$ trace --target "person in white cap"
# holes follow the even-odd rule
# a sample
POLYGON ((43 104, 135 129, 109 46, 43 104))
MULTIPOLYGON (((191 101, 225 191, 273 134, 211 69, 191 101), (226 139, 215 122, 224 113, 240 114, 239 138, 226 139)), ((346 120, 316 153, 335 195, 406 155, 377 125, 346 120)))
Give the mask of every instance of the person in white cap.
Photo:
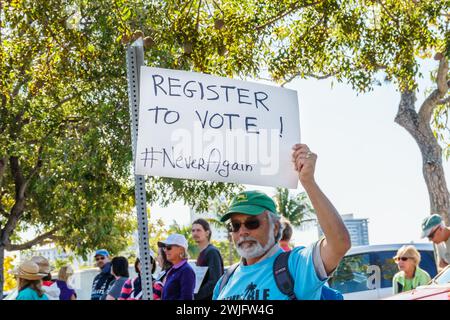
POLYGON ((422 238, 426 237, 436 245, 438 258, 439 259, 438 264, 440 270, 444 268, 450 264, 450 228, 445 226, 440 215, 436 214, 432 214, 424 219, 422 223, 422 238))
POLYGON ((158 242, 158 246, 163 248, 168 259, 173 265, 168 271, 164 283, 162 295, 162 300, 194 300, 194 292, 196 280, 194 271, 188 262, 188 253, 187 255, 188 244, 186 238, 180 234, 170 234, 166 240, 158 242))

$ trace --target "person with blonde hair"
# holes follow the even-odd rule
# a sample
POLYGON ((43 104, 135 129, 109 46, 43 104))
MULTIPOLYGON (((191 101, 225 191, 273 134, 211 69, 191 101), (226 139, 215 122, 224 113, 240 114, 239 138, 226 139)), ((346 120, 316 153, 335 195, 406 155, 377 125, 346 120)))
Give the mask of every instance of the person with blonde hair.
POLYGON ((74 273, 74 272, 71 266, 66 265, 66 266, 61 267, 58 273, 58 278, 56 281, 56 283, 59 289, 60 289, 60 293, 59 300, 75 300, 78 298, 74 289, 70 288, 68 284, 71 277, 74 273))
POLYGON ((195 272, 188 262, 188 243, 185 237, 180 234, 170 234, 166 240, 158 242, 158 246, 164 250, 168 261, 172 263, 172 267, 167 272, 163 287, 161 300, 194 300, 194 292, 196 280, 195 272))
POLYGON ((393 290, 394 294, 409 291, 418 287, 418 286, 425 285, 432 279, 427 272, 419 267, 420 262, 421 258, 420 254, 414 246, 410 245, 404 245, 398 250, 396 255, 394 259, 397 264, 400 271, 394 275, 393 280, 393 290))

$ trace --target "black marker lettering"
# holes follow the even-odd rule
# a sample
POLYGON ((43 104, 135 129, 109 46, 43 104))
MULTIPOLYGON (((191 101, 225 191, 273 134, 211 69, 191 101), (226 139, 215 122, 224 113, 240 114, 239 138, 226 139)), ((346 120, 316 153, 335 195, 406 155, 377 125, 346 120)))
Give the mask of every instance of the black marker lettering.
POLYGON ((222 127, 224 122, 224 119, 220 114, 216 113, 213 115, 212 115, 209 121, 209 124, 211 128, 217 129, 222 127), (214 118, 218 118, 219 120, 219 122, 217 126, 214 126, 213 123, 214 118))
POLYGON ((234 86, 222 86, 220 87, 225 89, 226 102, 230 101, 229 100, 228 93, 228 89, 233 89, 237 87, 234 86))
POLYGON ((197 91, 198 90, 192 89, 188 89, 189 84, 194 83, 196 82, 191 80, 187 82, 186 82, 183 88, 183 92, 186 97, 191 98, 192 98, 197 91), (188 94, 189 92, 189 96, 188 94))
POLYGON ((222 114, 226 117, 228 117, 229 121, 229 128, 231 131, 233 127, 232 126, 232 121, 233 117, 235 117, 239 118, 241 116, 238 114, 230 114, 224 113, 226 114, 222 114))
POLYGON ((247 89, 243 89, 239 88, 237 89, 238 93, 238 100, 240 104, 251 104, 250 102, 246 102, 241 100, 241 98, 249 98, 249 96, 247 95, 242 94, 241 91, 246 91, 248 94, 249 90, 247 89))
POLYGON ((152 76, 153 80, 155 96, 157 96, 157 87, 161 89, 164 93, 165 94, 167 95, 167 93, 160 85, 164 82, 164 78, 161 76, 156 74, 152 76), (156 78, 158 77, 161 81, 158 83, 156 82, 156 78))
POLYGON ((206 87, 207 89, 208 90, 214 93, 215 95, 215 97, 213 98, 209 98, 206 100, 218 100, 219 98, 219 94, 214 90, 210 88, 214 87, 214 88, 218 86, 215 85, 210 85, 206 87))
POLYGON ((178 94, 172 92, 172 88, 181 88, 181 85, 177 84, 179 85, 172 84, 172 80, 174 82, 179 82, 180 80, 178 79, 169 77, 168 79, 169 87, 169 95, 172 96, 180 96, 182 95, 178 94))
POLYGON ((254 123, 250 123, 250 120, 257 120, 257 118, 253 117, 246 117, 245 119, 245 123, 246 131, 249 133, 254 133, 259 134, 259 131, 249 131, 249 127, 256 127, 258 126, 254 123))
POLYGON ((180 119, 180 116, 178 112, 176 111, 167 111, 164 116, 164 122, 167 124, 172 124, 176 122, 180 119), (167 118, 168 118, 170 114, 175 114, 175 119, 170 122, 169 122, 167 118))
POLYGON ((205 116, 203 120, 202 119, 199 113, 197 112, 199 111, 195 111, 195 112, 197 115, 202 125, 203 130, 204 129, 206 124, 206 120, 208 116, 208 112, 207 110, 205 116))
POLYGON ((155 114, 155 124, 158 123, 158 118, 159 110, 169 110, 166 108, 161 108, 157 106, 154 108, 148 109, 148 111, 156 111, 155 114))
POLYGON ((265 92, 256 92, 254 93, 255 101, 256 108, 260 107, 258 105, 259 102, 267 111, 269 111, 268 107, 262 102, 265 100, 267 100, 268 96, 265 92))

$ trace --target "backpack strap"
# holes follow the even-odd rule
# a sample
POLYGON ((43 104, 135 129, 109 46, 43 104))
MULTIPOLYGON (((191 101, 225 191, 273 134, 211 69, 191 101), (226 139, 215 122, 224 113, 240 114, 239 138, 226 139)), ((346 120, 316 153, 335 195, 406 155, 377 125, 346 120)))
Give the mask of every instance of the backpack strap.
POLYGON ((278 255, 275 260, 273 266, 273 273, 277 287, 281 292, 289 297, 289 300, 297 300, 294 291, 294 281, 288 267, 288 261, 291 251, 287 252, 284 252, 278 255))
POLYGON ((219 287, 219 294, 228 282, 230 278, 233 274, 239 265, 239 263, 236 263, 229 267, 226 272, 223 276, 219 287))

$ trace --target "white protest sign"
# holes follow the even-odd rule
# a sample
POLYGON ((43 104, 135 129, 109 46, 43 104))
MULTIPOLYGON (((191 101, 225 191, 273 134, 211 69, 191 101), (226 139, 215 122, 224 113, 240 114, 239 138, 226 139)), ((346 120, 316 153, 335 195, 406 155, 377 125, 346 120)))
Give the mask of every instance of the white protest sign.
POLYGON ((193 269, 196 276, 196 282, 194 290, 194 294, 197 294, 199 290, 205 276, 208 269, 208 267, 197 266, 195 263, 195 262, 190 263, 190 264, 193 269))
POLYGON ((297 92, 293 90, 272 86, 191 72, 147 67, 142 66, 140 76, 139 125, 135 164, 135 174, 145 175, 271 186, 297 188, 298 178, 291 160, 293 144, 300 142, 300 134, 297 92))

